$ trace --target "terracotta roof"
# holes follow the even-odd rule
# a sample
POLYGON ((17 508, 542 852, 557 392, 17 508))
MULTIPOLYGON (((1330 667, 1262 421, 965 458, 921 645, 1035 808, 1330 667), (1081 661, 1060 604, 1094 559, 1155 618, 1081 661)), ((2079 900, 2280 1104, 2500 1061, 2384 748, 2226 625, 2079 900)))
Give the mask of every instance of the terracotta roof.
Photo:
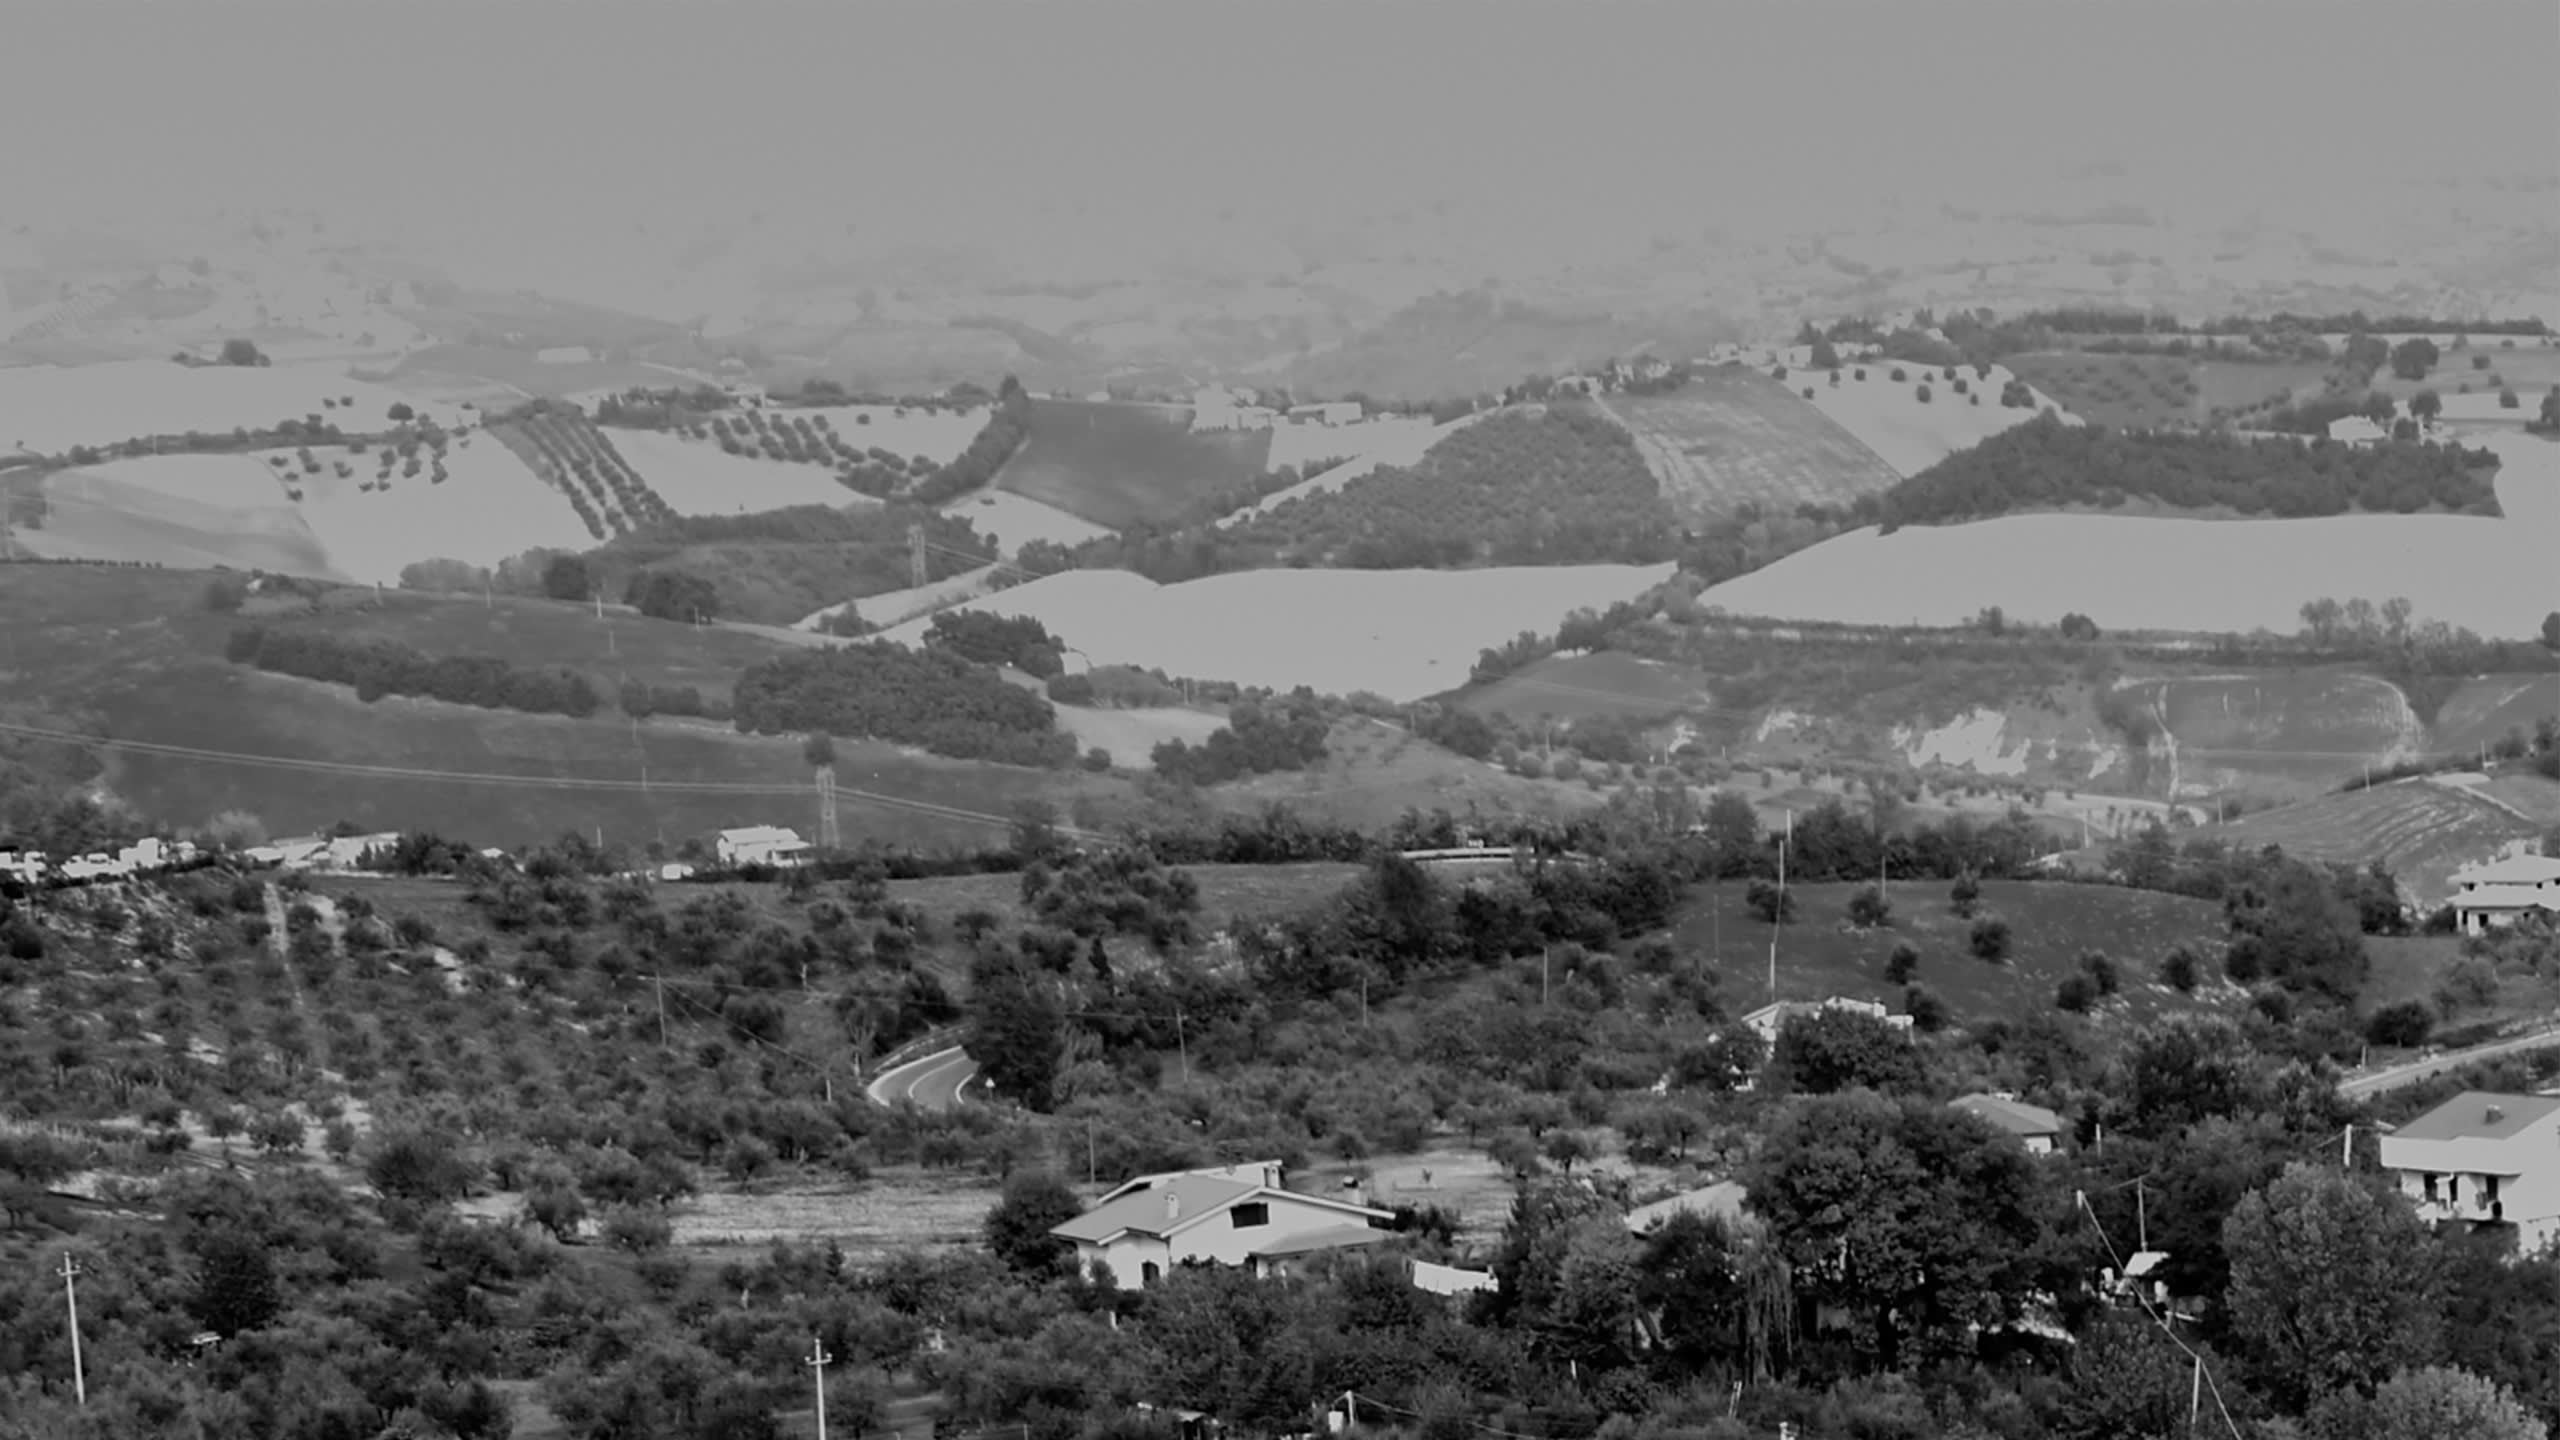
POLYGON ((1391 1238, 1392 1232, 1365 1225, 1342 1225, 1298 1234, 1280 1239, 1250 1252, 1256 1258, 1281 1258, 1294 1255, 1375 1244, 1391 1238))
POLYGON ((1070 1240, 1100 1243, 1124 1231, 1162 1238, 1187 1221, 1218 1211, 1262 1189, 1259 1184, 1193 1175, 1175 1175, 1147 1188, 1123 1194, 1053 1229, 1051 1234, 1070 1240), (1179 1202, 1174 1214, 1168 1214, 1168 1197, 1179 1202))
POLYGON ((2394 1131, 2387 1138, 2397 1140, 2504 1140, 2519 1134, 2560 1111, 2560 1097, 2532 1096, 2473 1091, 2459 1095, 2394 1131))
POLYGON ((2458 871, 2452 877, 2456 882, 2486 885, 2505 884, 2535 884, 2560 880, 2560 858, 2542 856, 2518 855, 2458 871))
POLYGON ((2519 909, 2540 908, 2560 910, 2560 892, 2538 888, 2532 885, 2488 883, 2456 895, 2451 902, 2456 909, 2519 909))
POLYGON ((2053 1111, 2015 1100, 1987 1094, 1975 1094, 1961 1097, 1951 1103, 1954 1107, 1976 1115, 2010 1133, 2022 1136, 2059 1136, 2065 1127, 2062 1118, 2053 1111))

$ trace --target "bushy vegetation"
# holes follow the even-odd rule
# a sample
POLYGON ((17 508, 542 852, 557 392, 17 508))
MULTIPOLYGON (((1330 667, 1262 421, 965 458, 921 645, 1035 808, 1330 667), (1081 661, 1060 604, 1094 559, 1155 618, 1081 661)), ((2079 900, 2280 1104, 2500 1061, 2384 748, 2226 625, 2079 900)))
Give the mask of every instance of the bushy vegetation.
POLYGON ((233 629, 226 647, 227 659, 266 671, 354 687, 359 699, 369 702, 394 694, 486 708, 584 717, 597 711, 602 701, 592 680, 566 667, 522 668, 496 657, 463 655, 438 657, 395 642, 375 640, 354 641, 305 631, 249 624, 233 629))
POLYGON ((2435 509, 2475 513, 2496 503, 2487 475, 2497 462, 2488 452, 2433 445, 2350 446, 2179 433, 2127 433, 2040 418, 1993 436, 1886 491, 1874 507, 1884 525, 1949 523, 2056 505, 2117 506, 2135 498, 2183 508, 2227 507, 2245 514, 2297 518, 2363 510, 2408 513, 2435 509))
POLYGON ((923 640, 928 647, 946 650, 976 664, 1013 667, 1047 680, 1061 675, 1063 644, 1034 616, 1009 617, 983 610, 942 611, 933 616, 923 640))
POLYGON ((732 702, 739 731, 763 734, 823 734, 899 741, 958 758, 1054 767, 1073 762, 1074 739, 1054 729, 1054 710, 1046 699, 1004 681, 996 672, 947 650, 912 649, 882 640, 788 654, 750 667, 737 679, 732 702))
POLYGON ((1312 692, 1303 687, 1289 695, 1266 702, 1243 700, 1230 707, 1227 723, 1196 747, 1179 739, 1159 743, 1150 754, 1156 772, 1183 784, 1212 785, 1253 774, 1305 769, 1323 760, 1330 723, 1312 692))
POLYGON ((1032 410, 1031 400, 1014 376, 1007 375, 1000 384, 998 396, 983 430, 959 456, 915 484, 911 493, 916 503, 936 507, 991 482, 1029 435, 1032 410))
POLYGON ((1277 565, 1371 568, 1650 563, 1672 557, 1678 527, 1628 433, 1599 415, 1559 406, 1539 413, 1511 412, 1493 415, 1441 440, 1412 468, 1382 467, 1339 487, 1230 524, 1166 534, 1135 533, 1100 538, 1076 549, 1074 561, 1081 568, 1127 568, 1167 584, 1215 573, 1277 565))

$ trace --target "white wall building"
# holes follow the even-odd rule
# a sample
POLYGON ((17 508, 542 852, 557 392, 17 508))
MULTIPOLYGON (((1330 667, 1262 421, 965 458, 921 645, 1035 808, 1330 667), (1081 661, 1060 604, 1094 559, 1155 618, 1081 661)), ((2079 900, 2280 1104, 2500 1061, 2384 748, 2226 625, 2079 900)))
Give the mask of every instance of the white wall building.
POLYGON ((1103 1265, 1121 1288, 1137 1288, 1153 1283, 1178 1264, 1208 1262, 1247 1267, 1258 1276, 1285 1273, 1290 1262, 1300 1255, 1378 1243, 1391 1234, 1380 1227, 1391 1213, 1371 1206, 1283 1189, 1279 1162, 1266 1161, 1136 1178, 1112 1190, 1084 1214, 1053 1229, 1051 1234, 1074 1243, 1080 1268, 1103 1265))
POLYGON ((1781 1029, 1789 1019, 1830 1011, 1847 1011, 1867 1016, 1900 1031, 1909 1031, 1913 1024, 1912 1016, 1892 1014, 1883 1003, 1834 996, 1821 1002, 1779 1002, 1759 1008, 1742 1017, 1742 1023, 1759 1035, 1765 1045, 1774 1045, 1781 1029))
POLYGON ((2520 1251, 2528 1254, 2560 1240, 2560 1097, 2474 1092, 2463 1093, 2379 1139, 2381 1166, 2395 1174, 2401 1193, 2417 1204, 2420 1217, 2428 1222, 2514 1227, 2520 1251))
POLYGON ((1980 1117, 1999 1129, 2018 1138, 2031 1155, 2047 1155, 2056 1151, 2065 1126, 2060 1116, 2051 1110, 2025 1103, 2006 1093, 1969 1094, 1950 1102, 1952 1107, 1980 1117))
POLYGON ((2456 872, 2452 878, 2457 889, 2452 901, 2458 931, 2465 936, 2481 936, 2491 929, 2512 925, 2523 915, 2536 914, 2548 919, 2560 919, 2560 857, 2519 855, 2456 872))
POLYGON ((760 865, 788 866, 804 863, 811 848, 794 831, 785 827, 759 826, 722 831, 717 836, 715 852, 721 864, 731 866, 760 865))

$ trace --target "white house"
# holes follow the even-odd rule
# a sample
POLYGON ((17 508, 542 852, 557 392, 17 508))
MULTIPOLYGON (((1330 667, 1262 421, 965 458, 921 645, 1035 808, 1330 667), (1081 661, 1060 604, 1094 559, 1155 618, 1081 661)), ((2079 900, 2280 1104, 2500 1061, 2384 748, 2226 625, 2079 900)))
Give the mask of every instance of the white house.
POLYGON ((1765 1045, 1774 1045, 1781 1029, 1788 1020, 1828 1011, 1847 1011, 1868 1016, 1900 1031, 1908 1032, 1913 1026, 1912 1016, 1891 1014, 1883 1003, 1834 996, 1819 1002, 1777 1002, 1760 1008, 1742 1016, 1742 1023, 1759 1035, 1765 1045))
POLYGON ((810 848, 794 831, 786 827, 756 826, 718 832, 715 849, 718 860, 726 866, 762 865, 789 866, 801 863, 807 858, 810 848))
POLYGON ((1257 1276, 1285 1273, 1289 1262, 1301 1255, 1378 1243, 1388 1237, 1389 1211, 1338 1199, 1283 1189, 1279 1162, 1266 1161, 1140 1177, 1113 1189, 1085 1213, 1053 1229, 1051 1234, 1074 1243, 1080 1268, 1102 1265, 1123 1289, 1151 1284, 1176 1265, 1191 1261, 1247 1266, 1257 1276))
POLYGON ((2388 438, 2389 430, 2363 415, 2352 415, 2328 422, 2327 438, 2344 443, 2358 445, 2370 445, 2388 438))
POLYGON ((1443 1265, 1418 1259, 1411 1262, 1411 1281, 1416 1288, 1435 1295, 1450 1296, 1489 1292, 1498 1288, 1495 1276, 1490 1272, 1443 1265))
POLYGON ((2451 901, 2459 932, 2467 936, 2483 935, 2491 928, 2511 925, 2522 915, 2535 912, 2547 918, 2560 919, 2560 857, 2521 855, 2458 871, 2453 877, 2457 892, 2451 901))
POLYGON ((2380 1165, 2395 1174, 2401 1193, 2417 1204, 2420 1218, 2433 1223, 2513 1226, 2522 1254, 2560 1241, 2560 1096, 2534 1096, 2467 1091, 2380 1138, 2380 1165))
POLYGON ((33 885, 40 883, 47 871, 49 863, 44 852, 30 848, 0 847, 0 877, 13 878, 24 884, 33 885))
POLYGON ((2047 1109, 2022 1102, 2006 1092, 1969 1094, 1950 1102, 1952 1107, 1980 1117, 1997 1128, 2018 1138, 2030 1154, 2045 1155, 2055 1152, 2065 1127, 2060 1115, 2047 1109))

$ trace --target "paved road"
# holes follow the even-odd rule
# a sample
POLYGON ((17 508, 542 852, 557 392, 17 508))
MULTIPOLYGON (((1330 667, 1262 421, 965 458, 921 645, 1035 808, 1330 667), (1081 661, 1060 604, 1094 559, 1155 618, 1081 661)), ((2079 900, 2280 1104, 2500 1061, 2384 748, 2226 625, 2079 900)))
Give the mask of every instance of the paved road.
POLYGON ((2346 1081, 2339 1088, 2348 1098, 2360 1098, 2402 1087, 2455 1067, 2490 1058, 2560 1045, 2560 1027, 2448 1053, 2346 1081))
POLYGON ((881 1074, 868 1088, 872 1099, 885 1105, 908 1099, 927 1110, 944 1110, 956 1106, 962 1099, 961 1091, 977 1075, 978 1065, 962 1049, 954 1046, 899 1065, 881 1074))

